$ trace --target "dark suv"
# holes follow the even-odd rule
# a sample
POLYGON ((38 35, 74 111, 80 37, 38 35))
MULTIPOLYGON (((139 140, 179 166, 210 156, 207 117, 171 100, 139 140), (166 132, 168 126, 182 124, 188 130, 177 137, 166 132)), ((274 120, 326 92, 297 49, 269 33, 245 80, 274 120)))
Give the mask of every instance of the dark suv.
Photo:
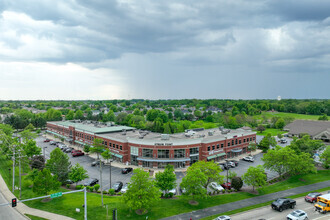
POLYGON ((115 192, 119 192, 123 186, 123 183, 120 181, 119 181, 115 183, 114 184, 112 187, 115 191, 115 192))
POLYGON ((99 182, 99 180, 95 178, 94 179, 90 179, 85 182, 84 185, 85 186, 93 186, 99 182))

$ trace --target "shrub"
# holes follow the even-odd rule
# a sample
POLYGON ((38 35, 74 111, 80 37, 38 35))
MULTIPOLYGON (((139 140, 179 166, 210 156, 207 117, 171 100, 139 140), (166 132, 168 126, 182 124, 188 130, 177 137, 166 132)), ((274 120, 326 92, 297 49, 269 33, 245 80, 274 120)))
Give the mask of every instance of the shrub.
POLYGON ((118 192, 117 195, 122 195, 124 193, 118 192))
POLYGON ((97 193, 101 193, 101 190, 97 190, 97 193))
POLYGON ((241 189, 243 185, 243 181, 242 181, 241 177, 233 177, 231 183, 232 187, 235 189, 239 190, 241 189))
POLYGON ((225 193, 225 189, 223 189, 222 191, 223 195, 225 193))
POLYGON ((94 186, 94 190, 97 191, 99 190, 100 186, 101 185, 97 184, 95 185, 94 186))
POLYGON ((66 187, 69 189, 71 185, 70 184, 66 184, 66 187))
POLYGON ((174 194, 171 192, 169 194, 170 199, 171 198, 172 198, 174 194))
POLYGON ((210 192, 207 194, 211 195, 211 192, 210 192))
POLYGON ((111 189, 108 190, 108 191, 110 195, 114 195, 115 194, 115 190, 111 188, 111 189))
POLYGON ((75 187, 77 191, 78 190, 79 190, 83 188, 83 186, 82 185, 78 185, 75 187))
POLYGON ((169 196, 169 194, 167 193, 163 196, 166 198, 170 197, 169 196))
POLYGON ((104 190, 103 193, 104 194, 108 194, 108 191, 104 190))

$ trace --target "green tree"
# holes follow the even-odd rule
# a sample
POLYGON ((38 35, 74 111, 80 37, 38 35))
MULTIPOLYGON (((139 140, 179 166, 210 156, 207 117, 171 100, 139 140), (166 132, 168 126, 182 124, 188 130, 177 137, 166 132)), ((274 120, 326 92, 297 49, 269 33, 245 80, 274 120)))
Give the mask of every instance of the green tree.
POLYGON ((28 130, 32 131, 36 128, 30 123, 29 122, 28 126, 26 126, 24 130, 28 130))
POLYGON ((103 140, 99 138, 95 138, 93 142, 93 147, 90 148, 90 152, 98 154, 97 155, 97 159, 99 160, 99 156, 105 149, 105 148, 103 144, 103 140))
POLYGON ((267 150, 271 147, 269 146, 275 147, 276 145, 276 141, 274 137, 273 138, 269 132, 260 142, 259 144, 259 148, 263 150, 263 152, 267 152, 267 150))
POLYGON ((280 133, 278 133, 277 136, 279 139, 283 138, 283 135, 280 133))
POLYGON ((280 118, 276 121, 275 126, 277 129, 281 129, 282 130, 284 128, 285 124, 285 122, 283 118, 280 118))
POLYGON ((321 155, 320 157, 321 161, 322 162, 324 167, 327 169, 329 169, 330 165, 330 146, 329 144, 321 155))
POLYGON ((73 120, 74 119, 74 115, 75 115, 73 110, 70 110, 66 116, 65 117, 66 120, 73 120))
POLYGON ((26 142, 27 143, 22 144, 22 147, 24 151, 24 154, 29 158, 30 158, 36 155, 40 155, 41 153, 41 148, 40 148, 36 145, 36 141, 32 139, 31 139, 26 142))
POLYGON ((261 187, 266 185, 267 183, 267 177, 265 173, 264 168, 260 165, 255 166, 257 167, 250 166, 247 171, 242 177, 242 178, 245 183, 246 184, 253 187, 253 192, 255 187, 261 187))
POLYGON ((112 154, 110 150, 108 149, 105 150, 105 151, 101 153, 101 156, 105 159, 106 159, 108 163, 110 161, 108 160, 112 158, 112 154))
POLYGON ((181 188, 185 189, 185 195, 190 196, 192 196, 193 201, 197 198, 203 198, 207 196, 207 189, 204 187, 207 183, 208 179, 207 177, 200 169, 196 168, 191 169, 191 167, 189 167, 187 171, 187 175, 183 178, 181 184, 180 183, 181 188))
POLYGON ((77 110, 74 117, 75 119, 79 119, 83 120, 84 118, 83 111, 79 110, 77 110))
POLYGON ((156 175, 156 186, 166 193, 168 193, 168 191, 175 188, 176 184, 176 176, 174 172, 174 168, 173 165, 167 165, 164 170, 163 172, 158 172, 156 175))
POLYGON ((232 178, 231 181, 231 185, 234 189, 239 190, 241 189, 243 185, 243 181, 242 181, 241 177, 238 177, 236 176, 232 178))
POLYGON ((44 169, 45 165, 45 157, 41 155, 35 155, 37 156, 33 156, 33 158, 31 160, 30 164, 32 169, 35 169, 40 170, 44 169))
POLYGON ((148 208, 155 204, 156 202, 160 200, 160 194, 159 189, 155 186, 155 182, 150 179, 149 174, 141 169, 136 169, 132 172, 135 174, 131 177, 131 180, 128 186, 127 192, 123 195, 123 200, 126 205, 131 208, 135 210, 138 210, 142 214, 146 212, 148 208))
POLYGON ((229 169, 228 178, 228 179, 232 180, 233 178, 237 176, 237 173, 233 171, 230 171, 229 169))
POLYGON ((71 169, 69 175, 69 179, 76 183, 77 186, 77 182, 81 181, 89 177, 86 170, 78 163, 74 165, 71 169))
POLYGON ((305 135, 300 139, 294 138, 294 140, 290 143, 289 147, 295 151, 298 154, 302 152, 308 153, 311 156, 309 157, 313 157, 315 152, 319 149, 323 148, 326 145, 320 140, 315 140, 311 139, 309 135, 305 135))
POLYGON ((195 163, 190 167, 189 168, 190 170, 194 169, 198 169, 202 171, 205 176, 206 176, 207 180, 203 186, 206 189, 211 182, 214 182, 223 183, 224 176, 220 175, 221 169, 217 164, 212 161, 208 162, 204 161, 199 161, 195 163))
POLYGON ((68 179, 69 171, 70 173, 71 163, 67 154, 63 153, 59 148, 55 148, 50 154, 50 158, 51 159, 47 160, 46 167, 54 174, 58 176, 58 180, 63 183, 68 179))
POLYGON ((33 187, 33 192, 34 192, 39 195, 47 195, 53 190, 58 190, 61 184, 57 179, 58 178, 57 175, 52 176, 50 170, 46 168, 41 171, 39 171, 38 175, 34 178, 33 187))
POLYGON ((34 133, 33 133, 29 130, 23 130, 23 131, 19 133, 24 143, 25 142, 26 142, 31 139, 34 139, 38 136, 34 133))
POLYGON ((202 115, 201 111, 197 110, 195 111, 194 112, 194 116, 198 118, 199 119, 200 119, 202 115))
POLYGON ((264 130, 265 132, 265 127, 262 125, 258 125, 257 129, 256 127, 257 131, 259 131, 261 134, 264 130))
POLYGON ((86 152, 88 154, 90 151, 90 145, 86 144, 84 147, 84 152, 86 152))

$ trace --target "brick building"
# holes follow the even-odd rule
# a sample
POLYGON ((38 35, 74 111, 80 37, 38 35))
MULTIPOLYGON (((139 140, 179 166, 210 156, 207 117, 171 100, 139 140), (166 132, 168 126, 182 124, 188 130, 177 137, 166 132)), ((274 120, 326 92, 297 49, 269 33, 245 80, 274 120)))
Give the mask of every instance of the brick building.
POLYGON ((105 147, 109 148, 113 155, 114 160, 121 162, 144 167, 157 168, 163 168, 168 164, 172 164, 176 168, 187 167, 199 160, 213 160, 217 161, 228 158, 233 158, 241 154, 249 151, 249 143, 256 141, 256 133, 249 130, 240 129, 232 130, 220 128, 208 129, 196 129, 188 130, 184 133, 170 134, 163 134, 140 130, 131 127, 123 126, 117 126, 110 123, 104 123, 85 121, 63 121, 59 122, 47 122, 47 132, 60 137, 64 138, 74 144, 82 146, 86 144, 92 145, 95 138, 101 138, 105 147))

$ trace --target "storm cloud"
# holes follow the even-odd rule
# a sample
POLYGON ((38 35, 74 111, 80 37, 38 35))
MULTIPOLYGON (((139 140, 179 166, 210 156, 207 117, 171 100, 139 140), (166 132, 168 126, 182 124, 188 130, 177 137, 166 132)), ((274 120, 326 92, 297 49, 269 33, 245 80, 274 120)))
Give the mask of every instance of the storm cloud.
POLYGON ((0 79, 2 83, 0 99, 93 99, 136 98, 158 99, 193 98, 275 98, 279 95, 285 98, 329 98, 330 66, 330 2, 320 0, 312 1, 273 0, 237 1, 212 0, 207 1, 97 0, 90 1, 84 0, 28 0, 3 0, 0 4, 0 79))

